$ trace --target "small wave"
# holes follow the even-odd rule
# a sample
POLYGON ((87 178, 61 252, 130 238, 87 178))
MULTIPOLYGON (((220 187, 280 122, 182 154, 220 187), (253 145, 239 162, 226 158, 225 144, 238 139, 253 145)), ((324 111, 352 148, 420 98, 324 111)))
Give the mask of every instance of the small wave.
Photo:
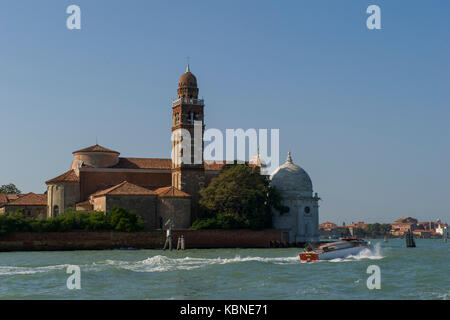
MULTIPOLYGON (((161 255, 157 255, 143 260, 134 262, 108 260, 102 264, 112 265, 124 269, 136 272, 163 272, 181 270, 192 270, 214 265, 220 265, 256 262, 279 265, 294 264, 300 263, 297 256, 285 257, 267 257, 249 256, 245 257, 237 256, 230 258, 196 258, 192 257, 176 258, 172 258, 161 255)), ((381 244, 377 244, 372 248, 363 250, 357 255, 351 255, 343 259, 338 258, 329 261, 333 262, 348 262, 357 260, 368 259, 374 260, 384 258, 381 254, 381 244)))
MULTIPOLYGON (((164 272, 176 270, 192 270, 202 268, 211 265, 221 265, 254 262, 281 264, 298 263, 298 257, 276 257, 272 258, 260 257, 244 257, 236 256, 232 258, 195 258, 191 257, 177 258, 172 258, 160 255, 158 255, 139 261, 128 261, 108 260, 82 265, 84 271, 104 271, 107 268, 115 267, 136 272, 164 272)), ((5 275, 23 275, 50 272, 67 268, 68 264, 62 265, 44 266, 34 267, 0 266, 0 276, 5 275)))
POLYGON ((106 264, 111 264, 129 270, 137 272, 163 272, 175 270, 191 270, 200 268, 211 265, 221 265, 238 263, 255 262, 278 264, 298 263, 298 257, 277 257, 273 258, 257 257, 243 257, 237 256, 233 258, 195 258, 191 257, 179 258, 171 258, 161 255, 157 255, 141 261, 134 262, 114 261, 108 260, 106 264))
POLYGON ((4 266, 0 266, 0 276, 5 275, 23 275, 30 274, 43 273, 62 269, 67 268, 68 265, 54 265, 54 266, 32 267, 24 267, 4 266))
POLYGON ((450 293, 446 293, 438 295, 438 299, 446 300, 450 300, 450 293))

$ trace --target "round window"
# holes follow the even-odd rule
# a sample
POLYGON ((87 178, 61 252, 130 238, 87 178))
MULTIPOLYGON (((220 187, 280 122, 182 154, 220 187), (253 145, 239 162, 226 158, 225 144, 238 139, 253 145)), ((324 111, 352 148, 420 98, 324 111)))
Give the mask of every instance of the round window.
POLYGON ((304 212, 308 214, 309 212, 310 214, 310 207, 305 207, 304 212))

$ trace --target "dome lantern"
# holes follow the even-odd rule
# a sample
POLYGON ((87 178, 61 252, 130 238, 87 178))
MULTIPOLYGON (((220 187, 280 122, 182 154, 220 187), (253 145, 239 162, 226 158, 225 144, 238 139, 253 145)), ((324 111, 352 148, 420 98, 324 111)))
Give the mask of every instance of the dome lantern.
POLYGON ((185 73, 181 75, 177 92, 178 92, 178 98, 184 98, 197 99, 198 95, 199 89, 198 90, 197 80, 194 74, 190 72, 190 67, 188 63, 185 73))

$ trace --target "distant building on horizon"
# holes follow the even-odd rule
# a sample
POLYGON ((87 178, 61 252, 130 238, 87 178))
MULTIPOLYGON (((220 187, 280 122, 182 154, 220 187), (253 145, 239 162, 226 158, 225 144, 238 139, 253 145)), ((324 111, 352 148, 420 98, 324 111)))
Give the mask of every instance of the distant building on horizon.
POLYGON ((336 224, 328 221, 325 222, 321 224, 319 224, 319 229, 322 229, 327 231, 331 231, 331 230, 336 228, 337 226, 336 224))

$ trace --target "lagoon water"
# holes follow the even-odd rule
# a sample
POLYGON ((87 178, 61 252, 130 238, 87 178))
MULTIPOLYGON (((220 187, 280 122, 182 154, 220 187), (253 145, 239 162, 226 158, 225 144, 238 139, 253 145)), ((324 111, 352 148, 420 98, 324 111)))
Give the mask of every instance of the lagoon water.
POLYGON ((391 239, 386 244, 381 240, 372 240, 374 247, 371 251, 367 250, 357 256, 314 263, 300 263, 298 257, 299 249, 235 249, 174 251, 146 250, 71 251, 67 252, 24 252, 0 253, 0 299, 302 299, 450 299, 450 243, 444 244, 442 240, 428 240, 416 239, 417 248, 405 248, 404 239, 391 239), (68 265, 78 265, 81 270, 81 290, 67 290, 66 281, 69 276, 66 272, 68 265), (381 290, 368 290, 366 283, 368 277, 367 268, 371 265, 378 265, 381 271, 381 290))

